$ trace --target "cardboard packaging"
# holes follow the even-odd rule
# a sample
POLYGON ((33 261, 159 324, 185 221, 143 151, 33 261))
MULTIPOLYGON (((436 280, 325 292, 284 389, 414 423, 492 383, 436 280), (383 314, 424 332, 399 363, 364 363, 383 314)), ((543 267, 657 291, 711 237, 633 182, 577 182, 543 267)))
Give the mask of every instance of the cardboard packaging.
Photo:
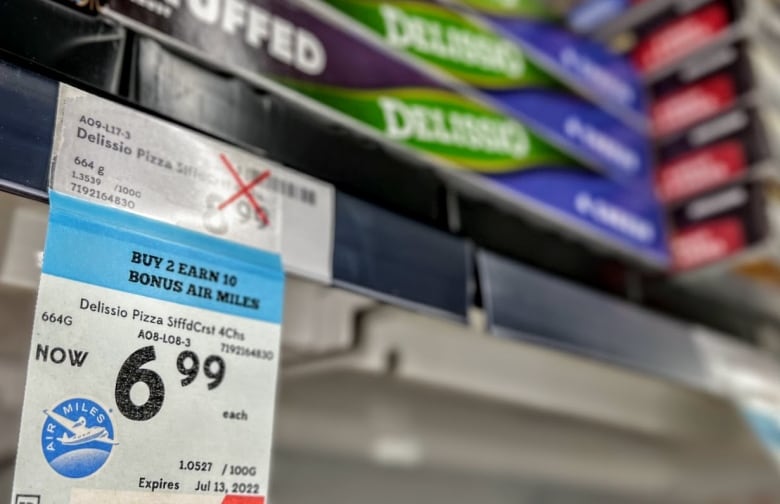
POLYGON ((778 33, 780 12, 771 0, 665 0, 645 1, 635 2, 623 13, 599 28, 593 35, 596 39, 609 44, 612 48, 628 55, 636 68, 648 83, 653 83, 676 71, 682 65, 692 62, 723 46, 745 40, 751 41, 764 39, 773 33, 778 33))
POLYGON ((665 146, 668 153, 658 169, 656 187, 661 199, 670 206, 671 226, 670 239, 674 265, 677 270, 689 270, 735 256, 765 243, 774 241, 776 216, 780 208, 778 201, 780 177, 778 142, 780 138, 780 109, 770 101, 762 100, 760 94, 752 94, 752 99, 726 113, 699 125, 665 146))
POLYGON ((335 122, 346 125, 387 145, 402 144, 442 169, 441 174, 472 191, 518 205, 547 222, 566 227, 603 243, 616 243, 658 266, 667 259, 660 207, 653 198, 649 173, 630 177, 624 186, 588 171, 529 128, 453 85, 453 80, 426 70, 406 56, 389 51, 374 37, 328 6, 312 1, 250 0, 213 0, 206 3, 159 1, 140 4, 126 0, 110 0, 102 13, 135 30, 148 34, 174 49, 291 100, 335 122), (608 233, 590 223, 597 219, 611 229, 608 233), (553 191, 559 184, 571 188, 566 192, 553 191), (633 207, 623 206, 625 200, 633 202, 633 207), (589 222, 582 214, 595 215, 589 222), (642 231, 624 231, 635 226, 642 231), (588 186, 577 186, 586 179, 588 186), (591 197, 576 197, 584 192, 591 197))
POLYGON ((767 190, 771 190, 771 186, 765 183, 748 181, 734 185, 725 187, 690 200, 675 208, 671 213, 671 226, 670 239, 674 269, 680 271, 696 268, 729 258, 763 242, 772 234, 768 218, 766 200, 767 190))
POLYGON ((721 189, 690 201, 676 210, 673 215, 673 228, 670 232, 671 247, 676 274, 675 282, 701 290, 712 298, 743 307, 760 316, 775 319, 780 301, 780 186, 774 181, 748 181, 721 189))
POLYGON ((778 169, 776 165, 778 153, 767 135, 777 138, 778 118, 772 107, 762 111, 759 107, 751 105, 737 107, 666 141, 657 148, 659 161, 655 175, 655 186, 658 197, 665 204, 673 205, 719 187, 743 180, 776 176, 778 169))
POLYGON ((653 105, 653 117, 657 132, 665 134, 658 142, 657 153, 656 188, 661 200, 668 204, 743 178, 777 178, 779 174, 777 142, 780 137, 780 95, 777 84, 780 68, 773 58, 774 44, 756 38, 721 47, 688 64, 653 86, 657 97, 653 105))
POLYGON ((481 91, 482 97, 530 127, 541 136, 578 160, 618 180, 640 177, 650 170, 651 163, 647 141, 643 134, 625 127, 624 122, 603 111, 601 107, 568 92, 563 87, 600 99, 600 103, 617 104, 631 124, 644 126, 643 103, 638 79, 625 61, 611 55, 594 43, 575 39, 560 29, 541 23, 515 19, 499 18, 487 21, 427 0, 394 3, 377 0, 324 0, 327 4, 346 14, 345 20, 378 36, 388 52, 413 57, 428 74, 444 73, 450 78, 481 91))
POLYGON ((713 0, 706 2, 677 2, 636 26, 629 32, 618 36, 625 38, 632 37, 635 41, 629 52, 630 57, 638 71, 646 76, 650 76, 694 54, 698 51, 737 35, 738 23, 744 13, 740 2, 727 0, 713 0))
POLYGON ((658 139, 681 132, 702 121, 709 119, 734 107, 738 101, 757 87, 751 49, 746 42, 742 42, 721 47, 686 63, 672 73, 649 85, 649 93, 651 97, 650 114, 653 134, 658 139))
POLYGON ((468 15, 475 23, 481 21, 501 36, 515 44, 523 53, 528 60, 533 62, 568 90, 586 98, 638 130, 645 131, 647 127, 647 104, 643 82, 628 60, 610 50, 604 45, 566 29, 559 23, 553 22, 554 18, 532 17, 522 13, 498 15, 489 11, 476 9, 462 9, 470 3, 465 0, 420 0, 429 4, 440 2, 445 5, 452 5, 460 15, 468 15))
POLYGON ((464 95, 451 85, 388 53, 376 44, 338 24, 329 15, 306 2, 283 2, 279 0, 231 1, 216 0, 205 4, 174 2, 179 8, 160 1, 155 5, 166 9, 159 11, 128 1, 116 0, 108 3, 102 12, 134 27, 155 30, 186 44, 188 49, 216 64, 301 101, 301 95, 311 98, 307 103, 321 113, 336 116, 367 133, 404 144, 429 158, 434 157, 451 165, 478 171, 516 170, 552 162, 568 163, 570 158, 523 125, 488 104, 464 95))
MULTIPOLYGON (((777 312, 780 300, 780 189, 774 179, 744 180, 685 202, 672 213, 672 225, 669 231, 673 262, 671 284, 686 291, 697 291, 715 306, 724 306, 746 313, 761 326, 767 321, 777 320, 777 312)), ((744 322, 743 316, 731 314, 729 323, 737 327, 744 322)))

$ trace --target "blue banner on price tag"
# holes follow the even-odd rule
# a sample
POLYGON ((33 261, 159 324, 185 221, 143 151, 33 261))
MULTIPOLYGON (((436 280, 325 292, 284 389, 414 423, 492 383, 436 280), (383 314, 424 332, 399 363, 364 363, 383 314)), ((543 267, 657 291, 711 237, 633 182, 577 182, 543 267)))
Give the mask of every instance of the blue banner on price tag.
POLYGON ((255 249, 128 213, 52 192, 50 196, 51 205, 50 226, 43 268, 44 273, 81 282, 195 307, 276 323, 281 323, 282 301, 280 296, 283 274, 279 255, 255 249))

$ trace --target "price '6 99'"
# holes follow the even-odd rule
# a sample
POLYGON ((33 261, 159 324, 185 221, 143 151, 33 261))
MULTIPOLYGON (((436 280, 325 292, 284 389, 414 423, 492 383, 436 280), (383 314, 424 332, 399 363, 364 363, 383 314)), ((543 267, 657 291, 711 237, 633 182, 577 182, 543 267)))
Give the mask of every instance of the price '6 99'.
MULTIPOLYGON (((118 373, 115 388, 115 399, 120 412, 128 419, 136 421, 145 421, 149 420, 159 413, 163 406, 165 398, 165 385, 160 375, 153 370, 142 367, 156 359, 155 347, 151 346, 146 346, 135 351, 125 360, 118 373), (148 389, 148 396, 144 404, 137 404, 130 398, 131 389, 138 383, 143 383, 148 389)), ((177 356, 176 367, 178 372, 184 376, 180 381, 181 386, 185 387, 193 383, 199 375, 201 368, 200 359, 196 353, 186 349, 177 356)), ((206 378, 210 380, 207 384, 208 391, 218 387, 224 379, 226 371, 226 365, 223 359, 216 355, 210 355, 203 360, 202 370, 206 378)))

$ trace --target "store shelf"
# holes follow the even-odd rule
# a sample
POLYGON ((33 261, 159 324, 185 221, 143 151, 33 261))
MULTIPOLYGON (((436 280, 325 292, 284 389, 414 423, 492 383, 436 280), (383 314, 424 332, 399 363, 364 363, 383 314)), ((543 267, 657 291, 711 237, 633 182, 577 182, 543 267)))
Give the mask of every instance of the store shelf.
MULTIPOLYGON (((470 249, 464 240, 340 193, 337 197, 334 225, 335 242, 333 269, 335 283, 360 291, 371 292, 383 299, 451 315, 463 319, 469 302, 471 265, 470 249)), ((0 112, 0 123, 6 133, 0 136, 0 152, 6 160, 0 172, 0 184, 10 191, 44 200, 47 194, 48 170, 56 114, 57 86, 50 80, 30 74, 11 65, 0 63, 0 98, 10 105, 0 112)))
POLYGON ((509 504, 626 504, 648 504, 653 501, 617 492, 600 492, 591 488, 525 478, 506 478, 469 474, 464 472, 429 469, 418 467, 409 468, 366 463, 360 460, 307 451, 281 449, 273 456, 277 470, 271 487, 275 502, 286 504, 313 502, 370 502, 376 504, 391 504, 399 501, 439 503, 458 502, 473 502, 509 504))
MULTIPOLYGON (((161 116, 267 156, 276 161, 335 185, 340 191, 430 226, 464 235, 478 245, 511 253, 515 257, 546 267, 554 254, 560 251, 575 252, 579 260, 562 262, 558 273, 604 288, 609 280, 600 275, 604 262, 657 271, 661 264, 654 253, 646 256, 610 237, 585 230, 568 218, 552 219, 536 206, 520 204, 511 194, 490 187, 474 178, 445 172, 397 147, 353 131, 338 122, 318 115, 288 99, 211 68, 153 40, 128 31, 124 36, 123 78, 118 86, 109 86, 92 78, 90 91, 119 87, 117 100, 128 100, 153 115, 161 116), (499 221, 513 229, 513 233, 491 232, 487 222, 499 221), (523 245, 532 239, 539 245, 530 249, 523 245)), ((72 83, 89 82, 61 60, 47 57, 45 49, 33 45, 24 52, 9 41, 7 49, 15 53, 9 56, 15 63, 52 77, 72 83)), ((6 188, 41 198, 46 164, 29 164, 23 176, 18 173, 0 174, 6 188)), ((99 23, 100 19, 42 0, 30 0, 28 9, 40 9, 42 18, 49 20, 60 14, 88 26, 99 23)), ((54 106, 47 97, 28 115, 44 117, 54 106)), ((13 101, 21 91, 12 87, 6 94, 13 101)), ((35 73, 20 70, 31 78, 47 82, 35 73)), ((108 43, 103 36, 82 41, 108 43)))
MULTIPOLYGON (((468 233, 460 228, 451 203, 457 198, 488 202, 509 214, 521 226, 529 221, 555 235, 569 237, 582 244, 586 253, 602 259, 617 257, 622 262, 640 265, 657 271, 665 266, 666 258, 658 249, 624 239, 565 209, 556 208, 561 202, 540 202, 537 195, 527 195, 501 188, 478 177, 445 167, 389 140, 376 132, 356 130, 333 114, 320 114, 321 109, 259 76, 238 72, 243 78, 216 68, 217 62, 208 60, 166 37, 149 38, 145 35, 127 31, 118 96, 133 102, 155 114, 162 115, 244 147, 265 152, 272 159, 334 184, 342 191, 393 211, 443 229, 468 233)), ((34 49, 19 51, 9 44, 9 50, 30 61, 41 63, 70 80, 68 65, 46 59, 34 49)), ((66 9, 68 16, 78 16, 91 23, 103 19, 66 9)), ((48 4, 49 0, 31 0, 32 4, 48 4)))
POLYGON ((374 297, 401 305, 459 318, 465 320, 472 293, 471 248, 465 240, 424 226, 345 195, 338 193, 336 202, 335 237, 333 261, 333 273, 335 285, 370 293, 374 297))
POLYGON ((699 387, 706 386, 707 380, 696 350, 689 326, 611 297, 583 288, 486 251, 478 251, 478 262, 482 293, 491 330, 497 334, 511 338, 529 340, 581 353, 699 387))
POLYGON ((57 84, 51 80, 29 73, 9 64, 0 61, 0 140, 0 156, 4 160, 0 169, 0 188, 38 199, 45 199, 47 195, 48 166, 51 155, 51 143, 56 115, 57 84))
MULTIPOLYGON (((631 251, 602 242, 598 245, 582 239, 582 234, 567 228, 552 228, 541 219, 530 218, 504 197, 486 193, 464 179, 448 186, 431 167, 374 141, 363 138, 336 124, 320 119, 280 98, 261 92, 236 79, 205 70, 146 39, 136 39, 138 71, 131 87, 130 99, 154 114, 160 114, 253 151, 261 152, 284 164, 331 183, 344 192, 436 228, 453 230, 466 235, 477 244, 502 251, 544 267, 553 267, 549 260, 560 252, 577 260, 560 261, 558 273, 597 285, 604 283, 600 265, 608 262, 630 264, 631 251), (525 247, 528 242, 537 243, 535 247, 525 247)), ((35 131, 27 131, 23 142, 5 137, 3 145, 13 162, 0 172, 0 181, 8 189, 40 198, 45 196, 48 149, 46 139, 51 137, 51 123, 56 106, 56 82, 9 63, 3 63, 0 70, 10 75, 0 81, 4 100, 10 104, 0 112, 5 130, 24 132, 26 125, 19 118, 34 120, 35 131), (26 100, 29 104, 20 116, 14 112, 26 100)))
MULTIPOLYGON (((518 335, 532 329, 545 342, 623 365, 627 365, 673 379, 696 384, 698 369, 688 341, 679 335, 679 325, 619 300, 613 301, 594 292, 549 277, 534 283, 540 276, 519 265, 492 259, 492 255, 484 251, 480 256, 479 280, 482 285, 482 299, 487 307, 491 322, 499 333, 518 335), (528 292, 574 297, 565 307, 570 317, 558 317, 548 313, 546 321, 515 318, 528 292), (600 327, 598 313, 613 310, 626 314, 623 320, 616 320, 613 327, 600 327), (493 290, 499 282, 513 277, 513 288, 501 292, 493 290), (586 311, 575 311, 577 306, 592 306, 595 318, 588 318, 586 311)), ((335 283, 376 299, 464 320, 476 285, 472 269, 473 249, 465 240, 338 192, 335 216, 333 270, 335 283)), ((0 172, 0 184, 8 190, 39 199, 46 198, 48 164, 56 104, 56 83, 8 64, 0 66, 2 98, 9 106, 0 110, 0 120, 5 134, 0 137, 0 150, 6 160, 0 172)), ((579 280, 598 282, 599 260, 591 255, 578 256, 582 249, 551 245, 543 239, 522 242, 519 238, 534 237, 534 228, 516 227, 514 233, 505 233, 518 255, 528 251, 525 258, 555 268, 555 263, 569 266, 566 274, 575 276, 584 271, 591 278, 579 276, 579 280), (527 247, 536 241, 540 246, 527 247)), ((470 228, 478 229, 478 223, 462 204, 459 213, 470 228)), ((487 241, 501 250, 497 236, 481 234, 477 242, 487 241)), ((510 218, 497 228, 499 235, 511 228, 510 218)), ((541 316, 544 311, 533 309, 532 314, 541 316)))
POLYGON ((285 367, 279 406, 281 420, 276 436, 279 449, 320 453, 421 471, 443 471, 517 480, 525 478, 578 486, 632 496, 626 501, 635 502, 643 496, 706 493, 702 488, 685 486, 693 476, 707 481, 715 471, 735 490, 741 486, 775 488, 774 472, 726 399, 714 394, 538 346, 490 337, 477 327, 468 327, 384 306, 364 309, 356 329, 359 344, 351 351, 285 367))

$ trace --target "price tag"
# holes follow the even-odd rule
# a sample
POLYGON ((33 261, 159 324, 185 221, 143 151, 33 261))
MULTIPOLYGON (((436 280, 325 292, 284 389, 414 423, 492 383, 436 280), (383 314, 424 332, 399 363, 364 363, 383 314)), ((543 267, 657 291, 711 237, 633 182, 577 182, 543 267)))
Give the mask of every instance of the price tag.
POLYGON ((286 270, 328 283, 332 276, 334 190, 330 185, 281 166, 269 160, 93 95, 67 85, 61 85, 59 98, 51 183, 54 190, 197 231, 213 234, 236 242, 269 250, 280 249, 286 270), (273 206, 265 193, 280 196, 278 208, 273 206))
POLYGON ((14 485, 14 504, 65 503, 191 503, 262 504, 267 495, 284 283, 281 259, 276 252, 282 208, 279 192, 265 188, 267 161, 211 141, 199 145, 188 132, 167 130, 160 123, 143 130, 108 113, 105 103, 91 110, 92 124, 82 125, 80 116, 60 115, 60 134, 53 161, 55 190, 50 193, 51 210, 33 332, 14 485), (137 151, 169 152, 175 139, 182 157, 152 162, 137 151), (252 212, 237 210, 237 201, 245 199, 252 212), (215 155, 218 162, 209 163, 200 159, 215 155), (252 168, 260 174, 247 176, 252 168))

